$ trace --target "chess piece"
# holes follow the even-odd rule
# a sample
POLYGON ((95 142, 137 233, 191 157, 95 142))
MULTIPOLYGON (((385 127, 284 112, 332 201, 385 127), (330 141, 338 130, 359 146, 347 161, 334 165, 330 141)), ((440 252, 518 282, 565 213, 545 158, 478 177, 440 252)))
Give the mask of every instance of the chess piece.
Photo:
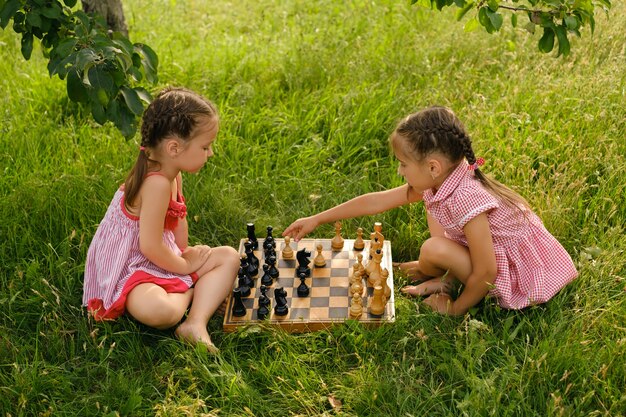
POLYGON ((264 264, 262 268, 263 268, 264 273, 261 279, 261 284, 266 286, 270 286, 273 285, 274 281, 270 274, 269 273, 270 266, 268 264, 264 264))
POLYGON ((257 311, 257 316, 259 320, 264 320, 269 314, 269 309, 271 305, 271 301, 266 294, 267 288, 264 284, 260 286, 261 295, 258 299, 259 307, 257 311))
POLYGON ((381 273, 381 280, 383 288, 383 292, 385 300, 386 301, 390 300, 391 293, 391 289, 388 284, 387 282, 389 274, 389 272, 385 267, 381 273))
POLYGON ((267 250, 270 247, 275 248, 276 246, 274 237, 272 236, 273 228, 272 226, 268 226, 267 229, 267 236, 264 241, 263 244, 263 248, 267 250))
POLYGON ((341 223, 339 222, 335 222, 335 236, 331 241, 331 246, 333 250, 340 250, 342 249, 344 244, 344 240, 341 235, 341 223))
POLYGON ((274 289, 274 297, 276 304, 274 311, 275 315, 280 316, 284 316, 288 314, 287 298, 287 293, 282 287, 274 289))
POLYGON ((365 243, 362 237, 363 231, 364 230, 360 227, 358 228, 357 229, 357 237, 355 241, 354 240, 353 249, 356 251, 361 251, 365 248, 365 243))
POLYGON ((361 317, 363 309, 362 304, 362 299, 361 295, 355 293, 352 297, 349 312, 350 317, 355 318, 357 319, 361 317))
POLYGON ((318 244, 317 247, 317 254, 315 258, 314 259, 314 265, 317 267, 323 267, 327 264, 322 254, 322 250, 323 248, 322 244, 318 244))
POLYGON ((246 315, 246 308, 242 300, 242 295, 239 289, 235 288, 233 291, 234 302, 233 309, 233 316, 238 317, 242 317, 246 315))
POLYGON ((284 243, 285 245, 283 249, 282 254, 283 259, 293 259, 294 254, 293 250, 290 245, 290 238, 291 237, 287 236, 284 239, 284 243))
POLYGON ((379 316, 379 317, 383 315, 386 303, 383 299, 384 295, 382 286, 379 285, 375 287, 369 308, 369 313, 374 316, 379 316))
POLYGON ((245 251, 245 255, 247 259, 249 266, 248 270, 251 277, 258 275, 259 265, 260 264, 259 260, 254 253, 253 248, 253 244, 248 239, 244 244, 245 251))
POLYGON ((371 253, 371 259, 370 261, 365 268, 366 273, 369 277, 375 270, 379 275, 381 273, 381 269, 382 257, 383 255, 381 250, 377 249, 372 255, 371 253))
POLYGON ((363 258, 363 255, 359 253, 358 255, 357 253, 357 261, 353 267, 353 270, 356 271, 357 269, 361 272, 361 276, 363 275, 364 271, 364 266, 362 262, 363 258))
POLYGON ((251 293, 250 285, 249 284, 248 280, 249 278, 247 274, 240 267, 240 272, 238 275, 238 288, 241 295, 241 297, 248 297, 251 293))
POLYGON ((311 271, 309 266, 309 257, 311 256, 311 252, 307 251, 306 249, 302 249, 296 253, 296 257, 298 262, 298 266, 296 270, 296 273, 299 277, 300 273, 305 273, 306 277, 310 277, 311 271))
POLYGON ((374 225, 374 231, 378 233, 382 234, 382 223, 380 222, 375 222, 374 225))
POLYGON ((277 279, 279 276, 279 271, 277 267, 276 266, 277 259, 275 255, 270 255, 267 260, 267 262, 269 265, 268 273, 272 278, 273 279, 277 279))
POLYGON ((362 296, 363 292, 363 286, 361 281, 359 280, 355 280, 357 281, 354 281, 350 288, 350 293, 353 297, 355 295, 362 296))
POLYGON ((305 297, 309 296, 310 290, 306 283, 305 284, 306 276, 303 272, 299 276, 301 283, 297 288, 297 293, 298 297, 305 297))
POLYGON ((258 241, 255 234, 255 228, 254 223, 247 223, 247 234, 248 242, 249 240, 252 244, 252 249, 254 250, 258 249, 258 241))

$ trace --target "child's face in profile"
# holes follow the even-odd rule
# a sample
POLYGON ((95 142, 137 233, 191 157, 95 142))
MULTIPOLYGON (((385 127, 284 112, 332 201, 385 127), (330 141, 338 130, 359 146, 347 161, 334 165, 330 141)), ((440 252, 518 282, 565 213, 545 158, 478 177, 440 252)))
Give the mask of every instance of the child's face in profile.
POLYGON ((187 172, 196 173, 204 166, 208 159, 214 155, 212 145, 216 139, 219 128, 219 123, 217 118, 203 117, 192 133, 192 138, 186 142, 184 150, 180 155, 182 163, 181 169, 187 172))
POLYGON ((425 190, 433 187, 434 182, 429 169, 428 165, 425 160, 421 161, 416 161, 416 159, 410 155, 406 141, 406 139, 396 134, 392 139, 392 145, 395 156, 399 163, 398 172, 412 188, 421 193, 425 190))

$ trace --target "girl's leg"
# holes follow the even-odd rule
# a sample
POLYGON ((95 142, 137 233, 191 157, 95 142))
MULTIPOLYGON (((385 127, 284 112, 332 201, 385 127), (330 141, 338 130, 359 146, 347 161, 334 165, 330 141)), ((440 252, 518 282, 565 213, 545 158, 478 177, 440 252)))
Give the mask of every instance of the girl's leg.
POLYGON ((455 278, 465 283, 472 270, 471 259, 467 248, 451 240, 444 237, 432 237, 423 244, 420 250, 419 267, 421 272, 426 275, 439 278, 434 278, 416 286, 407 286, 402 289, 403 292, 413 295, 428 295, 437 292, 444 292, 449 291, 451 283, 455 278))
POLYGON ((233 248, 224 246, 213 248, 208 260, 202 268, 198 271, 199 279, 195 284, 192 303, 187 318, 176 330, 176 334, 180 339, 193 343, 204 343, 209 350, 216 353, 217 349, 213 344, 207 330, 208 321, 232 289, 239 266, 239 253, 233 248))
MULTIPOLYGON (((407 274, 412 281, 424 281, 432 279, 434 277, 423 273, 419 267, 419 261, 408 261, 410 262, 399 263, 395 264, 400 270, 407 274)), ((431 238, 434 237, 445 237, 445 232, 443 226, 428 213, 426 214, 427 222, 431 238)))
POLYGON ((181 320, 190 303, 193 296, 193 289, 190 289, 184 293, 168 293, 161 287, 155 284, 149 283, 144 283, 136 286, 127 296, 126 305, 127 312, 134 318, 140 322, 151 327, 163 330, 174 326, 181 320))

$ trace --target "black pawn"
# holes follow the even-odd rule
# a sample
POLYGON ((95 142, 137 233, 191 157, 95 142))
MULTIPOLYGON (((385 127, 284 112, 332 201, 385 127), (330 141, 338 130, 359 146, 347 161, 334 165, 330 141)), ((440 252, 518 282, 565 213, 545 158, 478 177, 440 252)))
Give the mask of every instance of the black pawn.
POLYGON ((261 279, 261 284, 266 286, 270 286, 274 283, 273 279, 269 273, 269 268, 271 267, 267 264, 263 264, 263 269, 264 273, 261 279))
POLYGON ((237 317, 241 317, 246 315, 246 308, 242 300, 242 295, 238 287, 233 290, 234 303, 233 310, 233 316, 237 317))
POLYGON ((266 296, 267 287, 262 284, 260 288, 261 294, 258 301, 259 305, 257 312, 257 316, 259 320, 264 320, 269 313, 269 309, 271 304, 271 300, 266 296))
POLYGON ((263 248, 267 250, 270 247, 275 248, 276 246, 274 237, 272 236, 273 228, 272 226, 268 226, 267 229, 267 236, 264 241, 263 244, 263 248))
POLYGON ((274 313, 278 316, 284 316, 288 314, 289 309, 287 305, 287 301, 286 297, 288 293, 282 288, 276 288, 274 292, 274 297, 276 302, 276 306, 274 308, 274 313))
POLYGON ((270 276, 274 279, 277 279, 279 276, 279 271, 277 267, 276 266, 277 259, 275 255, 271 255, 268 259, 269 268, 268 272, 270 276))
POLYGON ((253 251, 254 250, 258 249, 258 241, 255 234, 255 228, 254 223, 248 223, 247 226, 247 235, 248 239, 252 244, 253 251))
POLYGON ((305 284, 306 276, 303 272, 299 276, 301 283, 298 287, 297 289, 297 293, 298 297, 308 297, 310 292, 310 288, 305 284))

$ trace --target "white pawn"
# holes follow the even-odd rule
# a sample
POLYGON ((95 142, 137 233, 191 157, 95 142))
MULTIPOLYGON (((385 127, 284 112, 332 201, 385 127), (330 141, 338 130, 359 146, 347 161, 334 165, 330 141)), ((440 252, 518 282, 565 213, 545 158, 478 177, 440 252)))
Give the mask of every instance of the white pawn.
POLYGON ((322 244, 317 244, 317 254, 315 258, 314 259, 314 265, 317 267, 323 267, 327 264, 322 254, 323 247, 322 244))
POLYGON ((283 259, 292 259, 294 255, 293 249, 291 248, 290 243, 290 237, 286 236, 284 240, 285 245, 283 249, 282 254, 283 259))

